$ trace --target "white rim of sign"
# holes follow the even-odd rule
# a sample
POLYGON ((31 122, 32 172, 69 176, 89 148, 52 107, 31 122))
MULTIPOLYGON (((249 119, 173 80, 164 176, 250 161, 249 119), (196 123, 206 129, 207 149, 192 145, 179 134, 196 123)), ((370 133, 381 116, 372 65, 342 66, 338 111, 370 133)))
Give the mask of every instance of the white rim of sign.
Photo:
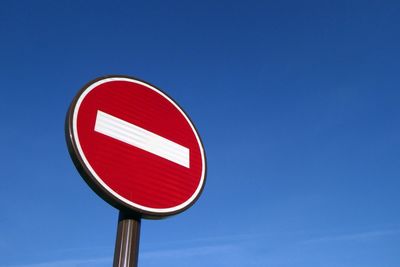
POLYGON ((148 84, 131 78, 121 77, 109 77, 96 82, 87 87, 78 99, 73 111, 73 133, 76 145, 81 158, 92 175, 104 188, 116 198, 129 205, 145 211, 157 213, 168 213, 180 210, 191 204, 199 194, 203 186, 205 175, 205 160, 204 151, 198 134, 195 128, 187 116, 177 104, 165 94, 156 88, 148 84), (177 108, 184 117, 194 133, 200 149, 202 161, 202 171, 200 181, 193 195, 182 204, 168 208, 152 208, 135 203, 127 199, 120 195, 108 186, 97 174, 88 161, 82 149, 77 131, 77 119, 80 106, 87 94, 89 93, 98 86, 105 83, 111 82, 113 81, 123 81, 130 82, 142 85, 154 91, 162 96, 177 108))

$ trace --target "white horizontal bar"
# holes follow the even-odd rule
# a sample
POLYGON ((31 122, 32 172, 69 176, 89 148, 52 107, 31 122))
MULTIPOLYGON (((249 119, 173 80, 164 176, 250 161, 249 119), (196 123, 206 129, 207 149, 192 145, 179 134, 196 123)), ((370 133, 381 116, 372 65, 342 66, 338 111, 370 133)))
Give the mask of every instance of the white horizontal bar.
POLYGON ((99 110, 97 112, 95 127, 95 131, 131 145, 156 155, 185 167, 190 168, 189 156, 190 150, 185 147, 140 127, 106 113, 99 110))

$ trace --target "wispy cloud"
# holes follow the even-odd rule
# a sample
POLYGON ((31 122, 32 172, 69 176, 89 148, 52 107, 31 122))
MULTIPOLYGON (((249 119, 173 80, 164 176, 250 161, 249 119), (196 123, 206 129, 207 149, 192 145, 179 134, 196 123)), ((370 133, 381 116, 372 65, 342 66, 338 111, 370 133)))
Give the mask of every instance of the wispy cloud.
POLYGON ((76 267, 80 266, 84 267, 93 266, 108 266, 112 260, 111 258, 107 257, 103 258, 83 259, 78 259, 70 260, 72 259, 63 260, 51 261, 39 263, 26 264, 18 265, 14 265, 11 267, 55 267, 53 266, 62 267, 76 267))
POLYGON ((233 234, 231 235, 209 236, 198 238, 189 239, 183 240, 179 240, 167 242, 165 242, 161 245, 168 246, 166 245, 171 246, 171 245, 178 246, 198 246, 202 244, 228 243, 235 242, 235 243, 244 241, 249 240, 260 237, 260 234, 233 234))
POLYGON ((210 246, 205 246, 186 248, 166 249, 151 251, 144 251, 141 255, 142 258, 159 258, 157 259, 164 258, 175 258, 180 257, 178 258, 186 257, 211 255, 212 254, 224 253, 232 251, 236 249, 236 246, 232 245, 214 245, 210 246))
MULTIPOLYGON (((153 250, 142 250, 139 257, 144 260, 155 260, 162 261, 168 259, 174 259, 195 257, 202 256, 209 256, 233 253, 239 250, 241 241, 243 241, 254 238, 254 235, 231 235, 207 237, 202 238, 176 241, 161 244, 164 248, 153 250)), ((81 259, 72 259, 58 260, 36 263, 13 265, 12 267, 80 267, 97 267, 110 266, 113 258, 107 257, 97 257, 99 258, 81 259)), ((71 248, 61 250, 61 252, 75 252, 87 249, 85 248, 71 248)), ((92 250, 94 248, 87 248, 88 250, 92 250)), ((0 263, 0 267, 4 267, 0 263)), ((99 248, 104 249, 104 247, 100 247, 99 248)))
POLYGON ((379 230, 371 231, 356 233, 341 234, 337 235, 327 236, 311 239, 305 241, 302 243, 316 243, 320 242, 339 241, 362 241, 364 240, 380 238, 393 235, 397 235, 400 234, 400 229, 393 229, 389 230, 379 230))

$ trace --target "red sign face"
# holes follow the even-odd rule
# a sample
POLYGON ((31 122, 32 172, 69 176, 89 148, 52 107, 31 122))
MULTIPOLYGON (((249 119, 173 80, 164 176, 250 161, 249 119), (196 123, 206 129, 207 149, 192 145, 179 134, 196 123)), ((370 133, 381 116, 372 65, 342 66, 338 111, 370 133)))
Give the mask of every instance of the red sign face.
POLYGON ((103 78, 92 82, 85 86, 75 98, 68 113, 67 132, 67 141, 71 155, 78 170, 94 191, 111 204, 120 209, 131 210, 145 217, 162 217, 178 213, 191 206, 201 193, 205 182, 206 164, 203 146, 196 130, 189 118, 177 104, 163 92, 151 85, 133 78, 117 76, 103 78))

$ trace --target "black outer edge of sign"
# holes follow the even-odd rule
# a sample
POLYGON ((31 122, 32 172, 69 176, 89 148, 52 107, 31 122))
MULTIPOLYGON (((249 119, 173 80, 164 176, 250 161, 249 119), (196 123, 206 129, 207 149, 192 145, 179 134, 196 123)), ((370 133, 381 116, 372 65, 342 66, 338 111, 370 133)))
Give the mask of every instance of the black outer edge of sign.
POLYGON ((84 180, 95 193, 108 203, 124 213, 136 218, 156 219, 160 219, 175 215, 184 211, 191 207, 195 203, 202 193, 206 184, 207 170, 207 159, 202 140, 196 127, 191 119, 184 109, 169 95, 167 93, 156 86, 143 80, 132 76, 122 75, 108 75, 99 77, 85 84, 76 95, 72 101, 66 115, 65 124, 65 136, 68 149, 71 158, 77 170, 84 180), (129 205, 121 201, 105 189, 90 172, 83 161, 77 148, 73 133, 73 112, 78 100, 88 87, 97 82, 108 78, 123 78, 132 79, 147 84, 163 93, 170 99, 180 108, 192 125, 198 136, 204 157, 204 174, 203 183, 196 197, 188 204, 184 207, 178 210, 170 212, 164 212, 160 213, 143 210, 129 205))

